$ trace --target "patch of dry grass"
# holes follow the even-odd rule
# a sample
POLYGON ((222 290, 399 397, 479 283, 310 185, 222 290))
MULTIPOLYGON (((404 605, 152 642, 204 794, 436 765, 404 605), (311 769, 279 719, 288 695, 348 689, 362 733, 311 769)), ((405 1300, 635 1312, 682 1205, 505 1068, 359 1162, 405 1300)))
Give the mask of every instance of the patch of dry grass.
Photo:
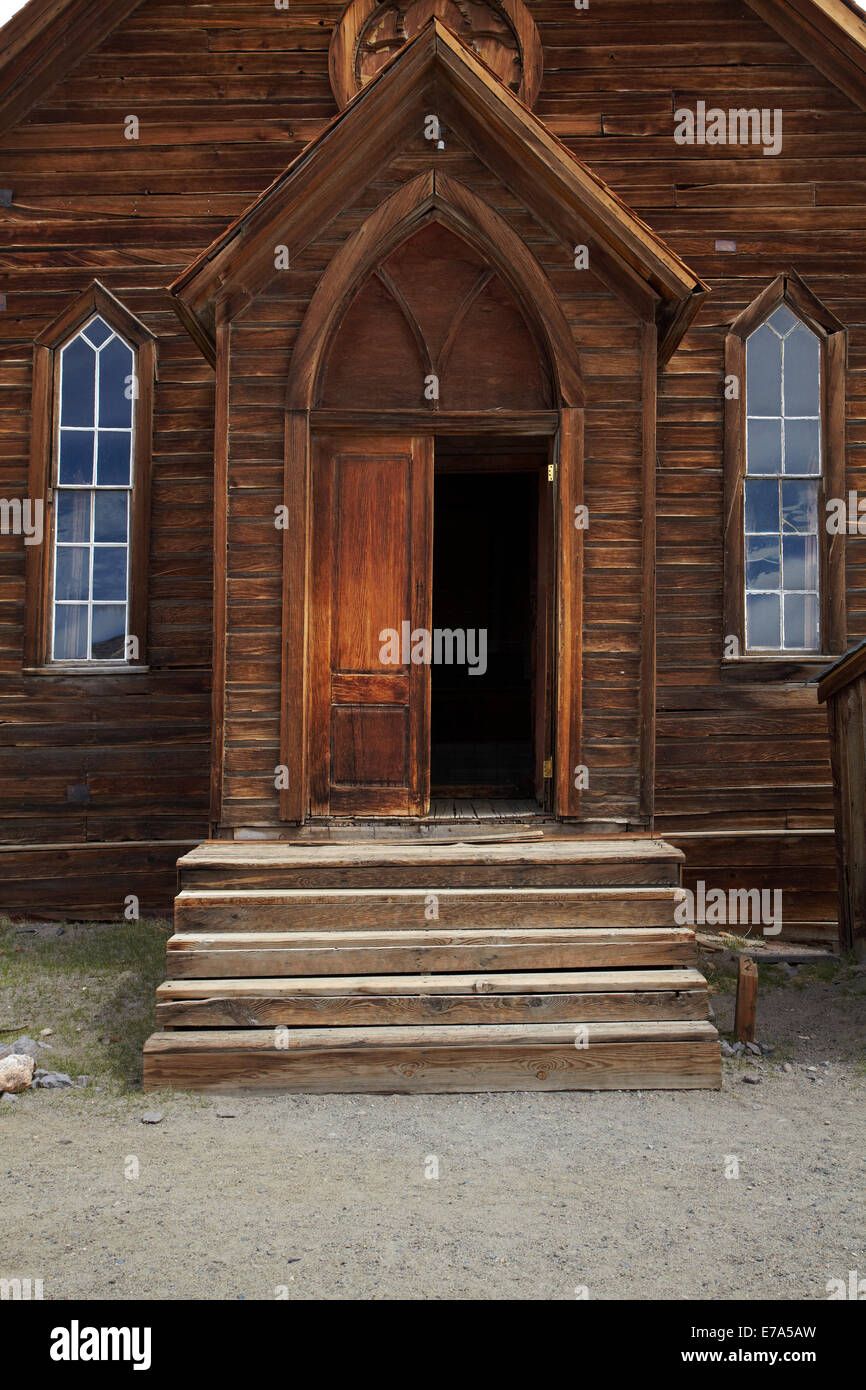
POLYGON ((24 1032, 39 1040, 42 1029, 51 1028, 51 1034, 43 1039, 54 1049, 39 1060, 41 1065, 73 1076, 84 1074, 105 1089, 120 1091, 140 1081, 142 1044, 153 1029, 154 993, 165 973, 165 947, 171 924, 162 919, 146 918, 137 922, 97 923, 15 923, 0 917, 0 1042, 8 1043, 24 1032))

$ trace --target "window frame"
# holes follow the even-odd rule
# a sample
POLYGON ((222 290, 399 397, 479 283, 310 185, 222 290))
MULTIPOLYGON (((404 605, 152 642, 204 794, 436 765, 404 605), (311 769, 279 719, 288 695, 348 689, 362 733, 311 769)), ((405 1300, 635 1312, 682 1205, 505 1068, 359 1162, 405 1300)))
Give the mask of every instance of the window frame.
POLYGON ((96 280, 34 341, 29 498, 43 500, 43 544, 27 547, 25 593, 24 671, 45 673, 107 674, 146 669, 147 649, 148 577, 153 398, 156 375, 156 341, 153 333, 96 280), (138 390, 133 412, 134 452, 129 524, 128 603, 128 632, 138 638, 138 656, 133 660, 54 659, 52 652, 54 562, 59 430, 59 387, 61 351, 97 313, 133 350, 138 390))
POLYGON ((847 330, 813 294, 794 271, 779 275, 732 323, 725 340, 725 388, 734 377, 739 385, 736 399, 725 393, 724 448, 724 589, 723 612, 725 646, 731 635, 737 639, 737 656, 724 656, 723 665, 748 663, 789 670, 794 665, 828 661, 846 648, 845 575, 845 535, 827 533, 826 498, 845 496, 846 474, 845 445, 845 401, 847 354, 847 330), (744 503, 747 452, 746 341, 783 303, 818 337, 821 354, 821 472, 818 478, 819 617, 822 651, 746 648, 746 593, 744 503))

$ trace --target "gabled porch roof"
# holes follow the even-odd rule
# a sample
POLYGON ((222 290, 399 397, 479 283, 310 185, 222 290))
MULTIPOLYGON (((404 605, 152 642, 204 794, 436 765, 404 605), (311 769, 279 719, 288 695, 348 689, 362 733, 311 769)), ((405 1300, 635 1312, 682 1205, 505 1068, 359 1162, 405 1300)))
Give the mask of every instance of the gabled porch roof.
MULTIPOLYGON (((179 316, 208 358, 214 361, 217 307, 231 318, 265 286, 273 274, 275 244, 287 245, 291 262, 368 185, 415 133, 422 139, 425 119, 435 113, 446 132, 453 131, 521 198, 542 224, 567 245, 587 242, 592 269, 644 319, 657 321, 660 359, 665 360, 675 348, 707 292, 707 286, 617 195, 546 128, 454 33, 434 18, 204 253, 200 254, 171 286, 179 316)), ((435 168, 436 150, 431 144, 430 161, 435 168)))

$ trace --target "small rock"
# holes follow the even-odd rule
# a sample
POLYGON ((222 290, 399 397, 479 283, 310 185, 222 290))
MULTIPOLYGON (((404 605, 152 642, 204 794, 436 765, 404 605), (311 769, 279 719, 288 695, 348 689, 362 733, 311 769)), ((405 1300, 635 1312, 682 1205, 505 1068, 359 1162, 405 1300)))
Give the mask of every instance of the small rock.
POLYGON ((752 1042, 747 1042, 745 1046, 747 1051, 748 1051, 753 1055, 760 1057, 762 1054, 760 1046, 756 1043, 752 1042))
POLYGON ((52 1035, 54 1029, 48 1028, 43 1028, 40 1032, 40 1036, 44 1037, 52 1035))
POLYGON ((80 1087, 87 1087, 90 1083, 90 1077, 85 1075, 79 1075, 76 1079, 76 1085, 80 1087))
POLYGON ((782 1068, 783 1072, 790 1074, 794 1072, 794 1067, 789 1061, 785 1061, 782 1068))
POLYGON ((776 1049, 774 1045, 760 1043, 759 1046, 763 1055, 768 1056, 772 1055, 776 1049))
POLYGON ((0 1102, 5 1103, 17 1103, 18 1099, 18 1095, 11 1092, 0 1093, 0 1102))
POLYGON ((754 1085, 761 1083, 762 1077, 757 1072, 747 1072, 742 1075, 741 1080, 745 1083, 754 1085))
POLYGON ((741 1055, 745 1051, 745 1047, 743 1043, 738 1041, 733 1044, 733 1051, 735 1055, 741 1055))
POLYGON ((157 1124, 163 1121, 164 1116, 162 1112, 144 1112, 141 1116, 141 1122, 145 1124, 157 1124))
POLYGON ((217 1110, 216 1114, 218 1118, 226 1118, 224 1119, 236 1118, 236 1112, 228 1110, 217 1110))
POLYGON ((17 1093, 32 1087, 34 1060, 28 1053, 12 1053, 0 1063, 0 1093, 7 1092, 17 1093))
POLYGON ((66 1074, 55 1072, 45 1072, 35 1084, 40 1088, 51 1089, 59 1089, 72 1087, 73 1083, 71 1077, 66 1074))
POLYGON ((38 1042, 27 1035, 21 1035, 12 1045, 12 1053, 30 1055, 35 1062, 41 1045, 38 1042))
POLYGON ((807 1065, 805 1069, 807 1072, 814 1073, 818 1070, 817 1066, 811 1065, 807 1065))
POLYGON ((726 1040, 722 1039, 720 1045, 722 1055, 726 1057, 732 1057, 737 1055, 730 1043, 726 1040))

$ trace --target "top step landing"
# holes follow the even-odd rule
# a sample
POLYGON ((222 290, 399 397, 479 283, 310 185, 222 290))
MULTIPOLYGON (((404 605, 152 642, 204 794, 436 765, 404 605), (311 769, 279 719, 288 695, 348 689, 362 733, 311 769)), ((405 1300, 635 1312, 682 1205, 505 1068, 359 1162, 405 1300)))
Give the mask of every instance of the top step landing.
POLYGON ((655 837, 606 838, 558 836, 536 841, 472 844, 456 842, 392 842, 377 840, 316 844, 279 841, 212 841, 201 844, 178 861, 182 888, 247 886, 260 888, 430 886, 598 886, 678 884, 684 856, 677 848, 655 837))

